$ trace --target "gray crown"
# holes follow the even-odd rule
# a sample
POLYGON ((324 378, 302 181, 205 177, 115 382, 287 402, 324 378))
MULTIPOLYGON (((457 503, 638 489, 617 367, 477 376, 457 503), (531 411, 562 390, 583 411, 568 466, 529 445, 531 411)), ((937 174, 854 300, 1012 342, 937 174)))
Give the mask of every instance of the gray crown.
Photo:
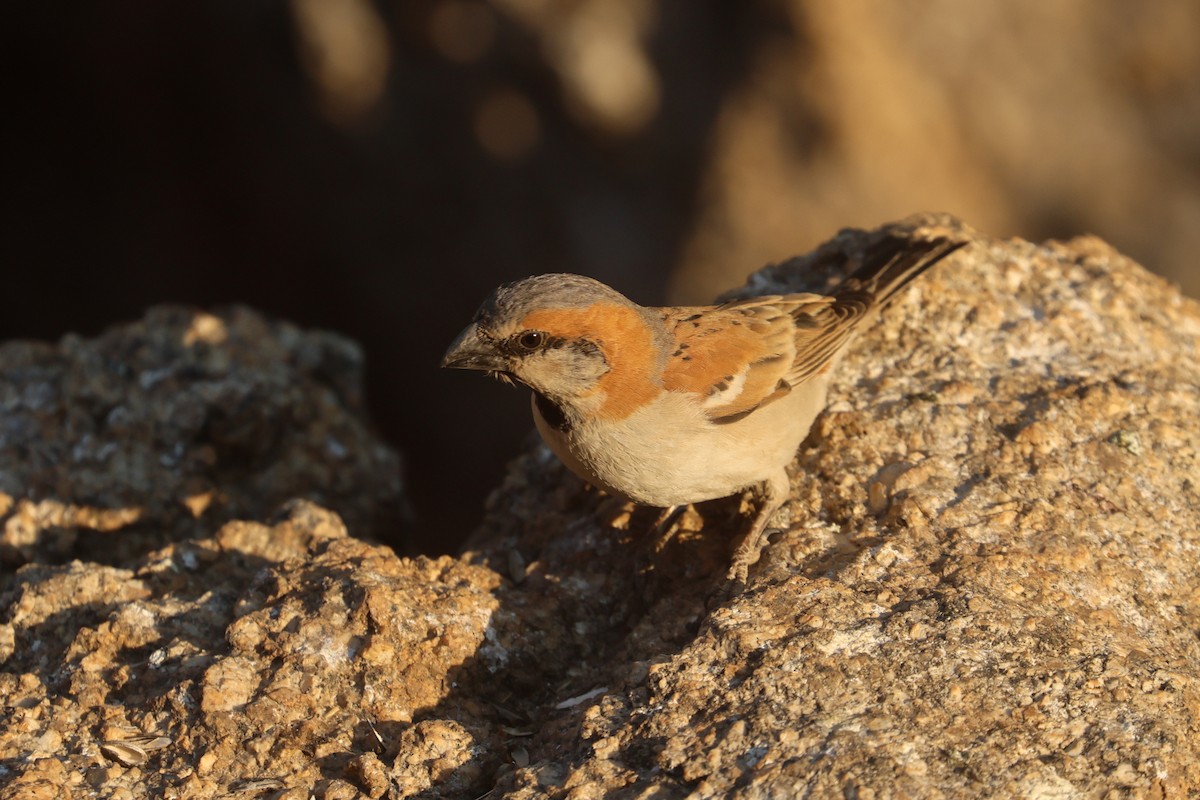
POLYGON ((566 273, 553 273, 533 276, 500 286, 483 304, 476 313, 474 322, 489 328, 495 322, 519 320, 533 310, 541 308, 564 308, 581 307, 600 302, 631 306, 635 305, 622 295, 600 282, 588 277, 566 273))

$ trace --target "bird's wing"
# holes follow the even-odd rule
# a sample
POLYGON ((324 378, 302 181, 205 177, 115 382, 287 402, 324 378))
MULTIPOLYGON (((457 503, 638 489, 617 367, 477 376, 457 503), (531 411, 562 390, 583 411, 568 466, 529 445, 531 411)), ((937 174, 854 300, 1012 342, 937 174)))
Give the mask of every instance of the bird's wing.
POLYGON ((714 422, 735 421, 829 370, 857 327, 873 310, 883 305, 918 275, 967 243, 944 238, 914 241, 906 237, 888 237, 864 254, 862 266, 828 295, 806 293, 756 297, 709 307, 660 310, 676 343, 664 370, 664 387, 669 390, 699 394, 706 413, 714 422))
POLYGON ((783 379, 794 388, 817 375, 827 372, 835 361, 838 354, 852 335, 857 324, 873 308, 872 297, 869 293, 840 292, 836 297, 817 295, 790 295, 782 297, 780 305, 786 310, 794 325, 795 357, 783 379))
POLYGON ((779 398, 828 365, 850 329, 833 309, 834 298, 812 294, 791 295, 758 297, 713 307, 662 309, 667 326, 675 341, 664 369, 664 389, 697 394, 708 417, 717 423, 736 420, 779 398))

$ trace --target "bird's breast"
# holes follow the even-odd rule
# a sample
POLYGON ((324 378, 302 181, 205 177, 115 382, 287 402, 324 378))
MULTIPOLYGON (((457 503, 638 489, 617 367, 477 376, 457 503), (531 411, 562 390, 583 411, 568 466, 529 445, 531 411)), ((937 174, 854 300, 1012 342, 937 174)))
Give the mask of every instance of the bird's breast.
POLYGON ((667 392, 619 421, 595 418, 572 419, 566 428, 554 424, 553 413, 545 414, 535 396, 531 407, 539 434, 561 461, 578 476, 611 494, 642 504, 665 507, 724 497, 766 480, 789 463, 824 401, 824 391, 818 396, 787 397, 734 423, 714 424, 706 417, 698 396, 667 392))

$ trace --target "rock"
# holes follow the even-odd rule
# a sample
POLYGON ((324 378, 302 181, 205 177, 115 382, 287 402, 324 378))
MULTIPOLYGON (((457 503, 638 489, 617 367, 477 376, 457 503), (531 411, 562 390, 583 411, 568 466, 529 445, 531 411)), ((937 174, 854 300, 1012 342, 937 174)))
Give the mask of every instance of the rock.
POLYGON ((63 782, 108 795, 202 797, 273 792, 279 797, 868 797, 1089 796, 1185 798, 1200 791, 1200 586, 1197 448, 1200 413, 1200 307, 1094 238, 1039 245, 988 240, 948 218, 927 217, 869 233, 849 230, 811 256, 759 272, 744 293, 822 286, 875 236, 941 228, 973 243, 917 282, 859 339, 841 366, 829 405, 798 455, 780 532, 751 571, 748 590, 706 610, 744 516, 739 498, 703 504, 682 517, 676 535, 655 554, 646 542, 655 511, 619 509, 574 478, 539 445, 515 461, 464 556, 409 560, 349 536, 337 516, 310 502, 294 502, 274 524, 237 520, 124 561, 28 565, 0 579, 0 698, 11 713, 0 729, 0 798, 40 796, 63 782))
MULTIPOLYGON (((1194 634, 1200 615, 1200 510, 1200 307, 1094 238, 1039 245, 975 237, 971 247, 917 282, 856 345, 840 367, 829 405, 798 455, 786 527, 753 570, 749 590, 706 615, 701 604, 726 556, 736 501, 706 504, 640 578, 635 536, 605 529, 582 503, 574 480, 538 450, 516 465, 475 542, 481 558, 501 569, 505 549, 516 548, 531 565, 527 582, 545 581, 544 593, 593 638, 576 642, 573 691, 602 686, 606 690, 544 728, 530 754, 560 771, 559 791, 635 797, 906 796, 1190 796, 1200 790, 1200 647, 1194 634)), ((870 238, 852 230, 810 256, 759 272, 739 295, 811 289, 870 238)), ((528 770, 517 770, 501 796, 535 797, 545 790, 528 770)), ((955 227, 950 219, 927 218, 925 227, 955 227)))
POLYGON ((339 511, 357 534, 400 542, 403 509, 397 455, 373 437, 361 410, 362 357, 356 345, 334 334, 306 332, 238 307, 216 315, 164 306, 149 312, 142 322, 115 328, 93 340, 68 335, 57 345, 16 341, 0 348, 0 560, 11 563, 85 558, 115 563, 175 538, 211 531, 228 519, 266 519, 286 500, 303 496, 339 511))
POLYGON ((485 727, 439 721, 412 723, 413 717, 441 702, 462 665, 487 651, 499 577, 487 569, 449 559, 399 560, 390 549, 349 538, 338 516, 302 501, 273 528, 247 522, 230 522, 213 538, 172 544, 146 557, 135 571, 83 563, 25 567, 9 580, 3 598, 10 641, 0 679, 0 694, 13 715, 0 740, 0 778, 18 773, 13 788, 44 779, 46 759, 83 772, 102 769, 106 792, 124 786, 144 797, 185 789, 193 796, 220 796, 256 781, 279 781, 280 787, 317 787, 342 797, 352 779, 369 791, 379 790, 382 769, 392 781, 427 789, 434 778, 450 783, 466 761, 480 760, 470 749, 494 737, 485 727), (143 754, 143 769, 120 769, 123 758, 101 748, 126 741, 134 753, 160 738, 169 742, 143 754))

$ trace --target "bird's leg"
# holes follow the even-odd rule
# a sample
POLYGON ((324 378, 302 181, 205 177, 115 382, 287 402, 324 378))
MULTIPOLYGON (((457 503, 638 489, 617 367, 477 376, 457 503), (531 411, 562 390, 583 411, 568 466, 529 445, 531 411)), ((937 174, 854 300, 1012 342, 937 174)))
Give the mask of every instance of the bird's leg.
POLYGON ((745 588, 749 567, 758 561, 762 551, 767 543, 766 532, 769 521, 782 505, 791 489, 785 472, 781 471, 778 475, 773 476, 763 483, 761 504, 757 513, 751 524, 735 548, 725 582, 719 595, 726 598, 740 592, 745 588))
POLYGON ((675 531, 678 521, 686 509, 686 505, 676 505, 662 509, 654 524, 650 529, 648 541, 651 556, 657 556, 671 539, 675 531))
POLYGON ((678 521, 686 507, 682 504, 661 509, 653 525, 649 528, 641 539, 636 551, 636 571, 639 575, 655 567, 663 549, 671 539, 676 529, 678 521))

